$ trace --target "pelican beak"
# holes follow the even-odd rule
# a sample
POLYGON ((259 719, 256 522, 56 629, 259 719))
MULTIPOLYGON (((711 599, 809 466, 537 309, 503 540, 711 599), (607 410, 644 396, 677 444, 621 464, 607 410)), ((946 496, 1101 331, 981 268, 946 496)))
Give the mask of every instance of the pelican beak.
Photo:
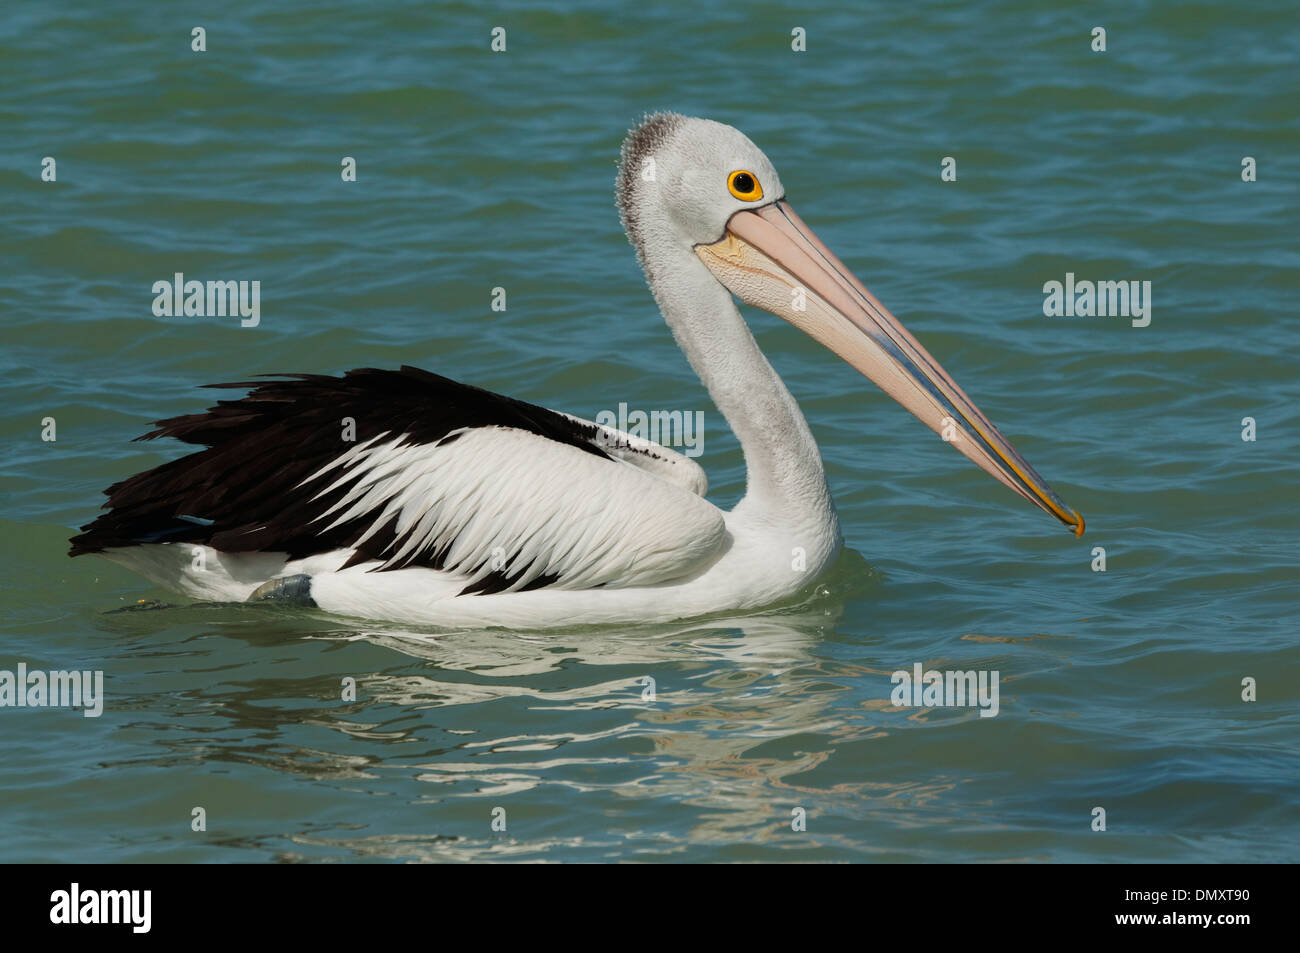
POLYGON ((695 247, 696 254, 727 289, 746 303, 767 310, 793 324, 844 359, 989 474, 1072 529, 1077 536, 1084 533, 1084 519, 1061 500, 934 359, 902 325, 824 245, 783 199, 763 207, 738 212, 730 218, 721 241, 695 247))

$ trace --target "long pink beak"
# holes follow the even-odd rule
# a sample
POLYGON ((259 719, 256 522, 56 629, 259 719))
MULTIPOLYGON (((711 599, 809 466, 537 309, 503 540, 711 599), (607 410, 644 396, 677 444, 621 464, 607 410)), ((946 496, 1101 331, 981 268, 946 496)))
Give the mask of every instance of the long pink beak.
POLYGON ((697 246, 694 250, 719 281, 741 300, 780 316, 831 349, 1000 482, 1082 535, 1084 518, 1066 505, 911 334, 812 232, 783 199, 760 208, 738 212, 729 219, 724 237, 716 243, 697 246))

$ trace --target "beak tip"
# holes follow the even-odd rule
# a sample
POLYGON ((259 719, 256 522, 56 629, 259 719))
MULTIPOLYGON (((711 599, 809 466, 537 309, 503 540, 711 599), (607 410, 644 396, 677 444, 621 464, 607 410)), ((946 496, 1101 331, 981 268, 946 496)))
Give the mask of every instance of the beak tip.
POLYGON ((1081 537, 1085 531, 1085 522, 1082 516, 1076 511, 1072 511, 1076 522, 1072 529, 1076 537, 1081 537))

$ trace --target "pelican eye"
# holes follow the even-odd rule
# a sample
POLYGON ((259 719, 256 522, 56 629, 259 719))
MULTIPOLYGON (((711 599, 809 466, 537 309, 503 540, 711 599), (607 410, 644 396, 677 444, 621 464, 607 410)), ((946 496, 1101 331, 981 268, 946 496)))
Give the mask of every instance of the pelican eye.
POLYGON ((763 190, 752 173, 742 170, 731 172, 728 178, 728 187, 731 194, 742 201, 755 201, 763 198, 763 190))

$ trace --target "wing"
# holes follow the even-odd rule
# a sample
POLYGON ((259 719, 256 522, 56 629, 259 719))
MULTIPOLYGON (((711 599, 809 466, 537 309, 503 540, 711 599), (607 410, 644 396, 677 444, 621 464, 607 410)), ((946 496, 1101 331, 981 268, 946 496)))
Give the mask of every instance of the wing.
MULTIPOLYGON (((142 440, 168 435, 206 448, 109 487, 106 511, 73 540, 72 554, 164 541, 202 543, 225 552, 277 552, 293 559, 351 549, 347 563, 381 571, 417 566, 453 572, 466 578, 465 593, 534 589, 644 586, 688 575, 710 562, 725 547, 727 535, 721 512, 686 487, 605 450, 597 425, 405 366, 398 371, 363 369, 338 377, 299 375, 271 382, 212 385, 253 389, 249 394, 199 413, 165 420, 142 440)), ((655 466, 688 469, 665 461, 670 451, 650 445, 626 453, 655 466)))

